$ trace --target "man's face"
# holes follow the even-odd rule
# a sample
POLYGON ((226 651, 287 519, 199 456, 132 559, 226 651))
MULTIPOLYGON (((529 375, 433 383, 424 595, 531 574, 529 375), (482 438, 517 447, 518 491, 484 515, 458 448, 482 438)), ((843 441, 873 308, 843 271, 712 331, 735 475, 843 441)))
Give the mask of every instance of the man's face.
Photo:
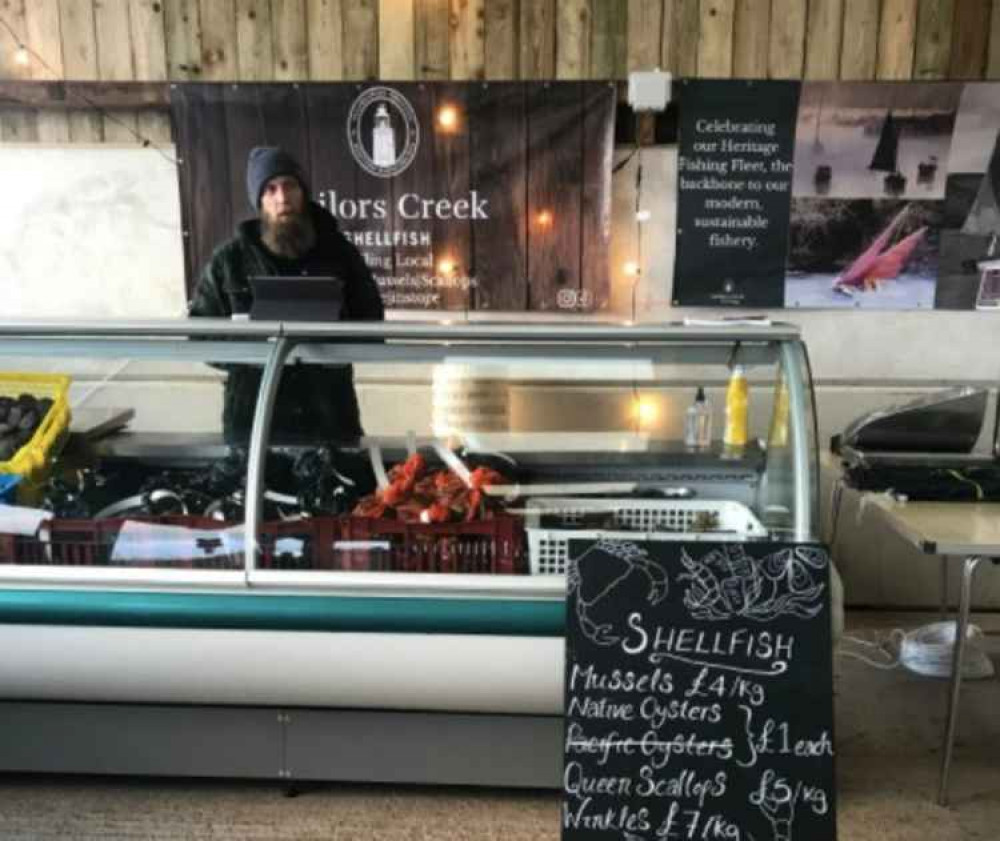
POLYGON ((299 219, 305 210, 305 198, 303 190, 298 180, 294 176, 279 175, 267 181, 262 191, 260 201, 261 215, 269 226, 279 227, 299 219))

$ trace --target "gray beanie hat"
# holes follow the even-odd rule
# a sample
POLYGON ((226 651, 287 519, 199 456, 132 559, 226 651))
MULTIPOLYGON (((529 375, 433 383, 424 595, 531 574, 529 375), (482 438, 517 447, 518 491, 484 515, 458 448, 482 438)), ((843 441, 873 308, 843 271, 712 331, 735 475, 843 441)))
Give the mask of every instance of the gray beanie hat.
POLYGON ((259 209, 261 193, 267 181, 277 176, 284 175, 295 177, 308 197, 310 191, 309 184, 301 167, 289 153, 278 147, 255 147, 249 153, 247 165, 247 188, 249 201, 255 212, 259 209))

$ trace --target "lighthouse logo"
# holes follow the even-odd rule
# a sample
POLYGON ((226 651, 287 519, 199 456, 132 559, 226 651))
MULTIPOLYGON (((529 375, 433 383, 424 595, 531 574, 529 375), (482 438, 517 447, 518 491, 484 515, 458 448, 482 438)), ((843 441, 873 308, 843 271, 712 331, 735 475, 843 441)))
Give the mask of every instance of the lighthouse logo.
POLYGON ((419 146, 420 136, 419 124, 413 107, 403 95, 390 87, 376 86, 367 89, 354 101, 349 112, 347 129, 350 148, 357 163, 369 174, 383 178, 391 178, 405 171, 414 160, 419 146))

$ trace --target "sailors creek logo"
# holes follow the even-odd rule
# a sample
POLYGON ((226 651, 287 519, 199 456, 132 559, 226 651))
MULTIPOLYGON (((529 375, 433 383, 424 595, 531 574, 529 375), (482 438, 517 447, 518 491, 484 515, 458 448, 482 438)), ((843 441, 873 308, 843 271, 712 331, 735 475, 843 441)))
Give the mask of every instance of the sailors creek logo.
POLYGON ((347 129, 349 145, 356 162, 369 174, 383 178, 391 178, 405 171, 415 158, 420 143, 420 129, 416 114, 410 102, 399 92, 389 87, 375 86, 367 89, 354 101, 349 112, 347 129))

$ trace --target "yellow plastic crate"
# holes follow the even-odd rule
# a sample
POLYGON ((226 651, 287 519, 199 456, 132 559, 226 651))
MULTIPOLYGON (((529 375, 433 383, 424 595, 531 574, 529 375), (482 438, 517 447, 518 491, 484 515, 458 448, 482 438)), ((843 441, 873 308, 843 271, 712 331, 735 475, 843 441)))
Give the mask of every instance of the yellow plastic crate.
POLYGON ((29 441, 25 444, 8 461, 0 461, 0 474, 19 474, 24 478, 18 489, 18 496, 21 501, 29 501, 33 490, 37 491, 49 475, 53 459, 60 450, 69 433, 71 415, 68 397, 70 379, 67 375, 53 374, 0 372, 0 396, 15 397, 27 393, 37 397, 47 397, 53 399, 53 404, 29 441))

